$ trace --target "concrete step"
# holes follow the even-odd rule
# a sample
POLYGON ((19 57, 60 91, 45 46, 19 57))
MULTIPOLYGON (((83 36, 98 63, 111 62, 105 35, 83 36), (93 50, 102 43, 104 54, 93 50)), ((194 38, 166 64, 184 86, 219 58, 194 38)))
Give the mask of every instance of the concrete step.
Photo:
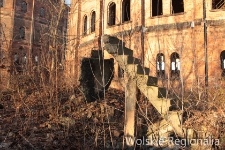
POLYGON ((137 78, 136 81, 137 79, 137 84, 140 85, 155 86, 157 86, 158 82, 158 78, 146 75, 137 74, 137 78))
POLYGON ((118 55, 115 57, 119 64, 123 65, 132 64, 140 64, 140 59, 135 58, 129 55, 118 55))
POLYGON ((127 68, 125 69, 129 75, 133 77, 137 75, 137 74, 144 75, 148 75, 150 71, 150 69, 145 67, 140 66, 142 65, 134 64, 129 64, 125 67, 127 68))

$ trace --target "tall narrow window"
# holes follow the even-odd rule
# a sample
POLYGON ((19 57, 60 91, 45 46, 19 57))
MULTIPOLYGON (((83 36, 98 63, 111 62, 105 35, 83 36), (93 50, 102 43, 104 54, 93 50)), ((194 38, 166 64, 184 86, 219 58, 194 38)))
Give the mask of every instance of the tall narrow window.
POLYGON ((158 53, 160 54, 157 54, 157 63, 156 61, 157 65, 156 63, 157 67, 157 73, 158 77, 163 77, 165 74, 165 59, 163 54, 162 53, 158 53))
POLYGON ((86 35, 87 33, 87 16, 85 14, 84 19, 84 23, 83 30, 83 34, 86 35))
POLYGON ((4 0, 0 0, 0 8, 3 7, 4 7, 4 0))
POLYGON ((45 16, 45 9, 42 7, 40 10, 40 16, 43 17, 45 16))
POLYGON ((185 12, 184 11, 184 5, 183 0, 172 0, 172 14, 177 13, 185 12))
POLYGON ((180 75, 180 58, 178 53, 175 52, 171 54, 171 77, 179 77, 180 75))
POLYGON ((225 9, 225 1, 223 0, 212 0, 212 9, 225 9))
POLYGON ((123 22, 131 20, 130 19, 130 0, 123 0, 122 7, 122 13, 123 15, 122 16, 123 22))
POLYGON ((27 4, 24 0, 21 4, 21 11, 25 13, 26 11, 27 13, 27 4))
POLYGON ((225 77, 225 50, 223 51, 222 51, 220 55, 221 65, 222 73, 222 77, 225 77))
POLYGON ((158 16, 163 14, 163 12, 162 9, 163 11, 162 6, 162 0, 152 0, 152 16, 158 16))
POLYGON ((20 27, 20 28, 19 32, 20 36, 21 39, 25 39, 25 28, 24 27, 20 27))
POLYGON ((115 25, 116 19, 116 5, 113 1, 109 6, 108 13, 108 25, 110 26, 115 25))
POLYGON ((93 11, 91 17, 91 32, 94 32, 95 30, 95 25, 96 15, 95 11, 93 11))

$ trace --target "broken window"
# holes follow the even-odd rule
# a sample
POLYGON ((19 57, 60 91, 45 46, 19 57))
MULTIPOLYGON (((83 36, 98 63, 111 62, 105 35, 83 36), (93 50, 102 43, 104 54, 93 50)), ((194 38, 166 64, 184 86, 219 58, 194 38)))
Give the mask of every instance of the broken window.
POLYGON ((40 10, 40 16, 43 17, 45 16, 45 9, 42 7, 40 10))
POLYGON ((108 14, 109 12, 108 17, 108 25, 110 26, 115 25, 116 19, 116 5, 113 1, 109 6, 108 14))
POLYGON ((175 52, 171 54, 171 77, 179 77, 180 75, 180 58, 178 53, 175 52))
POLYGON ((130 19, 130 0, 123 0, 122 7, 122 13, 123 15, 122 16, 123 22, 131 20, 130 19))
POLYGON ((24 0, 21 4, 21 11, 25 13, 26 11, 27 13, 27 4, 24 0))
POLYGON ((160 54, 157 54, 157 73, 158 77, 163 77, 165 74, 165 59, 163 54, 162 53, 158 53, 160 54))
POLYGON ((95 19, 96 21, 95 17, 96 17, 95 11, 93 11, 91 17, 91 32, 94 32, 95 30, 95 19))
POLYGON ((25 28, 24 27, 20 27, 20 28, 19 32, 20 36, 21 39, 25 39, 25 28))
POLYGON ((3 7, 4 5, 4 0, 0 0, 0 7, 3 7))
POLYGON ((225 77, 225 50, 221 52, 220 56, 221 62, 222 76, 223 77, 225 77))
POLYGON ((84 26, 84 30, 83 34, 86 35, 87 33, 87 16, 85 14, 84 19, 84 24, 83 28, 84 26))
POLYGON ((158 16, 163 14, 163 12, 162 9, 163 11, 162 6, 162 0, 152 0, 152 16, 158 16))
POLYGON ((177 13, 185 12, 184 11, 184 5, 183 0, 172 0, 172 14, 177 13))
POLYGON ((225 5, 224 0, 212 0, 212 9, 225 9, 225 5))

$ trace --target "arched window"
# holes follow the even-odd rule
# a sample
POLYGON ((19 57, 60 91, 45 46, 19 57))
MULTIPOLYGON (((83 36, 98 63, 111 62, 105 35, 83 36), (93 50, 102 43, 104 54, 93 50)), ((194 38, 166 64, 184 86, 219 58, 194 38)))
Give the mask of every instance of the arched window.
POLYGON ((110 26, 115 25, 116 21, 116 5, 113 1, 109 6, 108 13, 108 25, 110 26))
POLYGON ((122 16, 123 22, 131 20, 130 19, 130 0, 123 0, 122 7, 122 16))
POLYGON ((26 11, 27 13, 27 4, 24 0, 21 4, 21 11, 25 13, 26 11))
POLYGON ((95 11, 93 11, 91 17, 91 32, 94 32, 95 30, 95 25, 96 15, 95 11))
POLYGON ((24 27, 20 27, 19 32, 20 37, 21 39, 25 39, 25 28, 24 27))
POLYGON ((40 16, 43 17, 45 16, 45 9, 42 7, 40 10, 40 16))
POLYGON ((171 77, 179 77, 180 73, 180 58, 178 53, 175 52, 171 54, 171 77))
POLYGON ((87 33, 87 16, 85 14, 84 19, 84 23, 83 30, 84 28, 83 33, 85 36, 87 33))
POLYGON ((172 14, 177 13, 184 12, 184 5, 183 0, 172 0, 172 14))
POLYGON ((4 0, 0 0, 0 8, 3 7, 4 7, 4 0))
POLYGON ((156 62, 157 68, 157 74, 160 78, 161 77, 165 75, 165 58, 163 54, 162 53, 158 53, 160 54, 157 54, 157 58, 156 62))
POLYGON ((162 4, 162 0, 152 0, 152 16, 158 16, 163 14, 162 4))

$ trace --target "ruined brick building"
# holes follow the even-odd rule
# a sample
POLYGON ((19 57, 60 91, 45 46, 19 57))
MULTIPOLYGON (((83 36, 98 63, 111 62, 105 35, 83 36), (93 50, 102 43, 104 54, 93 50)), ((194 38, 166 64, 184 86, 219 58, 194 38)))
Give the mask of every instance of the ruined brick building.
MULTIPOLYGON (((225 66, 225 37, 224 39, 225 27, 224 0, 132 0, 73 0, 71 4, 69 26, 69 38, 67 54, 67 70, 68 75, 74 83, 78 81, 79 77, 79 66, 83 57, 91 57, 92 50, 102 50, 101 36, 107 34, 118 38, 124 41, 125 46, 133 51, 133 56, 139 59, 142 66, 146 67, 150 69, 150 76, 158 77, 160 85, 169 89, 176 87, 178 92, 184 91, 190 91, 195 87, 199 87, 203 88, 206 86, 216 88, 222 84, 224 78, 225 66)), ((123 71, 115 60, 114 62, 114 77, 111 86, 117 88, 121 88, 121 81, 123 71)), ((114 57, 104 50, 104 59, 114 57)))
POLYGON ((58 51, 58 64, 62 65, 64 58, 66 46, 67 19, 69 9, 67 5, 65 5, 63 1, 57 0, 12 0, 8 1, 4 0, 0 0, 0 51, 1 77, 0 81, 4 86, 8 81, 9 77, 13 75, 20 74, 32 73, 36 74, 35 69, 41 62, 43 65, 47 66, 47 61, 51 60, 52 56, 58 51))

